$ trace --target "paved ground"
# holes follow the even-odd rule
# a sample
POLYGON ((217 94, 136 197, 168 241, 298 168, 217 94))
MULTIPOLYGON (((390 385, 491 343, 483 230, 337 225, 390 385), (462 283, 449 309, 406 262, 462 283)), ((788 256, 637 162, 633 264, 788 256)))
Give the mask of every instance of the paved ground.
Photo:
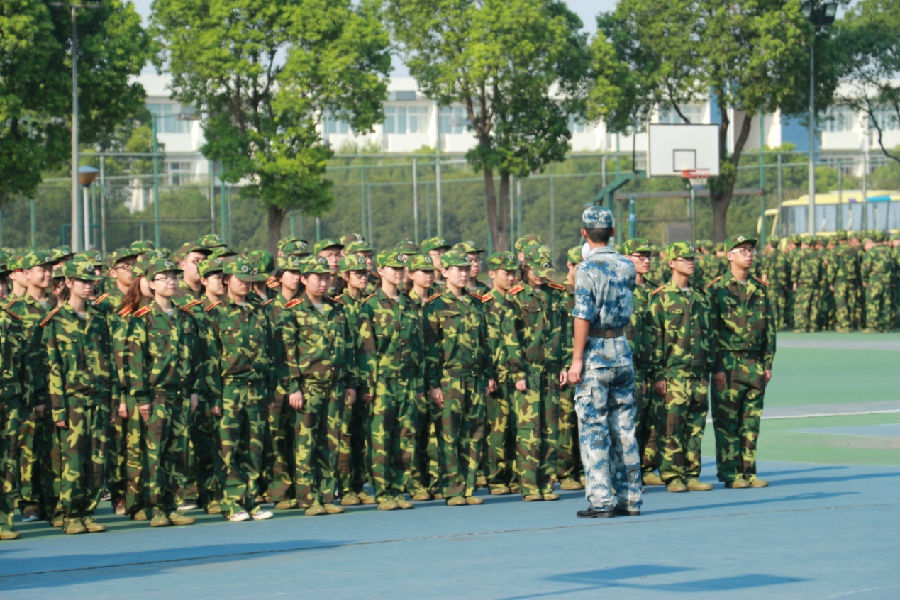
MULTIPOLYGON (((383 514, 364 506, 343 515, 308 518, 285 512, 268 522, 231 524, 204 515, 194 527, 156 530, 116 518, 105 509, 99 519, 112 527, 109 533, 68 538, 40 523, 20 525, 22 540, 0 543, 0 598, 159 598, 165 596, 215 598, 316 597, 341 598, 597 598, 615 595, 630 598, 708 597, 713 598, 897 598, 900 594, 900 485, 900 350, 872 349, 870 342, 897 340, 897 336, 782 335, 762 431, 760 472, 773 482, 767 489, 726 490, 719 485, 709 493, 670 494, 659 488, 648 488, 642 517, 582 521, 573 514, 585 504, 580 492, 565 493, 559 502, 525 504, 512 497, 488 498, 484 506, 450 508, 436 502, 419 504, 415 510, 383 514), (841 348, 807 346, 825 338, 842 342, 841 348), (824 406, 838 416, 802 416, 820 414, 824 406)), ((712 431, 704 439, 704 455, 712 457, 712 431)), ((715 465, 706 463, 703 478, 712 482, 715 465)))

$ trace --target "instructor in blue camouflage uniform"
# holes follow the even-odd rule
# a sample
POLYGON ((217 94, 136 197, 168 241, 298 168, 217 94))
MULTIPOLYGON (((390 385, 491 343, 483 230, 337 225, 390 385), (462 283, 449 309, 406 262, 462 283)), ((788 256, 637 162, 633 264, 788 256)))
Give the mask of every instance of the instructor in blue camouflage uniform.
POLYGON ((631 350, 624 331, 632 312, 636 271, 630 260, 618 254, 608 244, 614 232, 612 212, 603 207, 591 205, 583 213, 581 234, 588 242, 590 252, 583 262, 578 265, 575 284, 574 331, 572 362, 568 372, 568 382, 576 384, 575 401, 579 424, 581 453, 586 477, 586 496, 591 506, 576 515, 586 518, 639 515, 642 499, 640 459, 635 431, 634 376, 631 350))

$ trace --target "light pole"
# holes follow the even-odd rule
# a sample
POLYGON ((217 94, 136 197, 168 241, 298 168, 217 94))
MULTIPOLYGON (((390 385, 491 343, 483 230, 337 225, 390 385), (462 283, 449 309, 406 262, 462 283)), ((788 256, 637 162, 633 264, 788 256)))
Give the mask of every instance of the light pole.
MULTIPOLYGON (((80 247, 85 250, 90 246, 90 209, 89 190, 90 186, 99 173, 99 170, 90 166, 82 166, 78 168, 78 183, 83 187, 83 232, 80 247)), ((73 242, 77 234, 73 233, 73 242)))
POLYGON ((816 192, 814 163, 815 159, 815 130, 816 122, 815 103, 814 48, 817 34, 820 30, 834 22, 838 4, 832 0, 806 0, 801 3, 801 12, 810 22, 813 26, 813 33, 810 45, 810 73, 809 106, 809 175, 808 191, 809 195, 808 224, 808 233, 812 235, 815 231, 815 198, 816 192))

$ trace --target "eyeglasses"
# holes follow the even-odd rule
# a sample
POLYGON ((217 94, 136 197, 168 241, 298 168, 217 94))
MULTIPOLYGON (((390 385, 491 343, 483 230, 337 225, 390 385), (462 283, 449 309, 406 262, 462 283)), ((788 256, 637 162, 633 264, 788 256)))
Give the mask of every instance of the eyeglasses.
POLYGON ((647 254, 634 253, 630 255, 632 258, 644 260, 650 260, 650 256, 651 255, 647 254))
POLYGON ((735 252, 745 256, 754 256, 757 254, 757 250, 753 248, 740 247, 732 249, 732 252, 735 252))
POLYGON ((154 277, 153 280, 154 282, 159 281, 172 281, 177 280, 177 275, 173 273, 166 274, 161 274, 154 277))

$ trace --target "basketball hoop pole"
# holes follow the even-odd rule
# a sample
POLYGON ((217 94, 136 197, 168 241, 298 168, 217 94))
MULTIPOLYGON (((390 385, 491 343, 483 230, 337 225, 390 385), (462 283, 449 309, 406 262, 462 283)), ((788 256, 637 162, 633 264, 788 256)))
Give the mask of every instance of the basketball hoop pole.
POLYGON ((692 244, 696 244, 696 223, 695 200, 695 189, 704 186, 709 176, 708 170, 698 169, 684 169, 682 172, 682 178, 688 181, 690 185, 689 212, 689 216, 691 224, 691 240, 692 244))

